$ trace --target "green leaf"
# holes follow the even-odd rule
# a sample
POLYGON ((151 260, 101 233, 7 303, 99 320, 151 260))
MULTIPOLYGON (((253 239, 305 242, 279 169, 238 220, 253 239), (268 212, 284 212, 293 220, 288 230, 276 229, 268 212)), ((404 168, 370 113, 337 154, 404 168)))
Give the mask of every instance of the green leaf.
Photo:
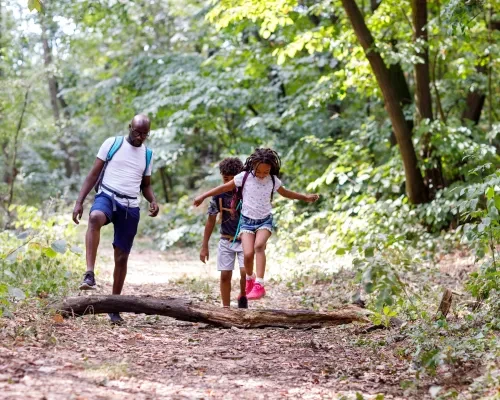
POLYGON ((28 7, 30 11, 33 11, 35 8, 38 12, 43 13, 44 9, 44 5, 42 0, 28 0, 28 7))
POLYGON ((57 240, 51 244, 51 248, 55 251, 61 254, 63 254, 66 252, 67 248, 67 242, 64 240, 57 240))
POLYGON ((338 250, 337 248, 336 255, 344 255, 346 253, 346 249, 342 248, 339 248, 338 250))
POLYGON ((43 254, 50 258, 53 258, 57 256, 57 253, 51 248, 47 247, 42 250, 43 254))
POLYGON ((374 247, 369 247, 365 249, 364 253, 365 257, 370 258, 368 257, 373 257, 374 255, 374 247))
POLYGON ((486 191, 486 193, 485 194, 488 200, 492 199, 495 195, 495 192, 493 187, 489 187, 486 191))

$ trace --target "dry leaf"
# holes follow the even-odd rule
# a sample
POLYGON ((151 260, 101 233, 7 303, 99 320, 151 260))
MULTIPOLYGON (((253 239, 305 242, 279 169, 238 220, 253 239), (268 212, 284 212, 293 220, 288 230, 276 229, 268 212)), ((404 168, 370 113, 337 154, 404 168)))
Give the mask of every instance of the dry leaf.
POLYGON ((57 314, 53 316, 53 319, 54 323, 58 324, 62 324, 64 322, 64 318, 59 314, 57 314))

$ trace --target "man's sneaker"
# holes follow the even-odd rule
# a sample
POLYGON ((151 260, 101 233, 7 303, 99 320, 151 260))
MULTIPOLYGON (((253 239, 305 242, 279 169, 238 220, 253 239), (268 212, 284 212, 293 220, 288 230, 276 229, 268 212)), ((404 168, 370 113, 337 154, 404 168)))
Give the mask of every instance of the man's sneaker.
POLYGON ((250 293, 247 294, 247 299, 250 300, 256 300, 261 298, 265 296, 266 292, 264 286, 263 286, 259 283, 255 283, 250 293))
POLYGON ((251 292, 254 286, 255 282, 255 278, 248 280, 247 278, 246 282, 246 286, 245 291, 247 295, 251 292))
POLYGON ((124 321, 120 315, 119 313, 108 313, 108 316, 109 314, 111 324, 121 325, 124 321))
POLYGON ((247 309, 248 307, 248 301, 246 296, 241 296, 241 294, 238 298, 238 308, 242 308, 247 309))
POLYGON ((84 278, 82 283, 79 287, 80 290, 95 290, 96 288, 96 284, 95 280, 94 273, 93 271, 88 271, 84 274, 84 278))

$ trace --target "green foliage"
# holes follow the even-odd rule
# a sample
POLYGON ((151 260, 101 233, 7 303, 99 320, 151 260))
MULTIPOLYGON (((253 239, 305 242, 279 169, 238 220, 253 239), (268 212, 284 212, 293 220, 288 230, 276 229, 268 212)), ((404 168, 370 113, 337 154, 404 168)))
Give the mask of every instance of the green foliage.
POLYGON ((175 245, 179 246, 198 245, 200 244, 201 237, 206 219, 205 215, 197 215, 190 212, 191 202, 187 196, 181 198, 177 204, 170 203, 165 205, 161 210, 160 215, 153 219, 148 219, 146 223, 142 226, 140 233, 152 238, 157 248, 165 250, 175 245))
POLYGON ((4 231, 0 236, 0 301, 0 314, 9 315, 12 308, 16 303, 27 298, 36 297, 44 298, 62 295, 75 285, 77 277, 76 272, 81 273, 83 268, 82 250, 74 244, 73 239, 74 228, 67 223, 67 218, 42 212, 32 207, 20 206, 13 206, 10 211, 16 214, 15 231, 4 231))

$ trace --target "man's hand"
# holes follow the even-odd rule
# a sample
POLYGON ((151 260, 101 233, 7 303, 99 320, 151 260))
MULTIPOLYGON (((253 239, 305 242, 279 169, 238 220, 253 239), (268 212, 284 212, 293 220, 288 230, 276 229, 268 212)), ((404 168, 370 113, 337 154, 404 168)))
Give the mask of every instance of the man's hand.
POLYGON ((154 201, 150 203, 149 214, 149 216, 154 217, 155 217, 158 215, 159 211, 159 207, 155 200, 154 201))
POLYGON ((308 202, 315 202, 319 199, 319 195, 315 194, 309 194, 305 196, 305 201, 308 202))
POLYGON ((203 203, 204 199, 202 196, 199 196, 194 199, 193 204, 196 208, 197 207, 203 203))
POLYGON ((201 250, 200 253, 200 260, 204 263, 209 260, 209 248, 204 246, 201 250))
POLYGON ((75 224, 79 224, 79 220, 81 219, 83 212, 83 204, 78 202, 75 205, 73 212, 72 218, 75 223, 75 224))

